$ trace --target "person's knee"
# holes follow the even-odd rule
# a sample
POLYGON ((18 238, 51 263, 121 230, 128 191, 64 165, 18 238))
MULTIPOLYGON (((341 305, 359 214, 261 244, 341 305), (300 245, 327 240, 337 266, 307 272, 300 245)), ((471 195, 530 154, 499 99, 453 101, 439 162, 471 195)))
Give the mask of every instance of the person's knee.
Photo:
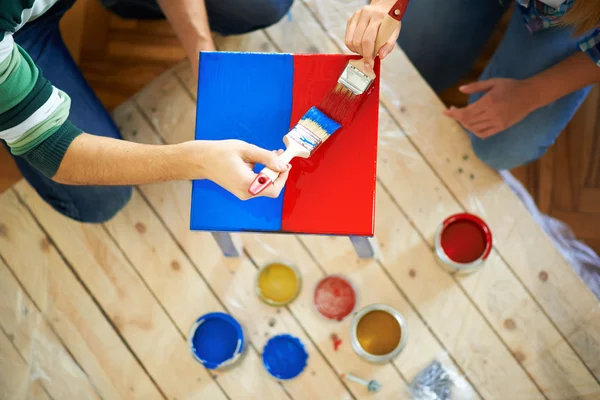
POLYGON ((510 136, 501 136, 484 139, 480 139, 469 133, 472 148, 476 156, 483 162, 490 167, 496 170, 509 170, 526 164, 542 156, 545 150, 540 148, 533 150, 524 147, 520 147, 518 143, 514 143, 510 136))
POLYGON ((110 187, 96 187, 87 199, 81 198, 73 205, 73 212, 69 216, 78 221, 84 223, 103 223, 110 220, 127 205, 131 198, 133 190, 131 186, 112 186, 110 187))

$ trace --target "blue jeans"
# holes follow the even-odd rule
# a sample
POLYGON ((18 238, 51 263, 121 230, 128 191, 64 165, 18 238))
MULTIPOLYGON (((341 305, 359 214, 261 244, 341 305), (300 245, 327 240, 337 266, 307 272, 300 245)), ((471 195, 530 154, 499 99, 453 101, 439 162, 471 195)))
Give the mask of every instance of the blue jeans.
MULTIPOLYGON (((419 0, 410 2, 403 20, 402 31, 398 40, 400 46, 433 89, 439 92, 452 86, 462 79, 470 70, 506 9, 498 0, 419 0)), ((590 86, 567 95, 552 103, 533 112, 520 122, 498 134, 486 139, 480 139, 468 131, 475 154, 490 167, 500 170, 513 168, 534 161, 543 155, 566 126, 590 91, 590 86)), ((553 28, 532 34, 528 30, 523 21, 522 13, 515 9, 504 38, 479 79, 502 78, 524 79, 532 76, 558 63, 579 51, 577 41, 571 28, 553 28)), ((473 103, 484 94, 470 95, 469 103, 473 103)))
MULTIPOLYGON (((71 98, 70 120, 77 126, 89 134, 120 139, 121 135, 112 119, 92 90, 64 45, 59 29, 59 21, 66 10, 73 4, 74 0, 60 0, 40 18, 24 26, 15 36, 15 41, 25 49, 53 85, 67 93, 71 98)), ((17 165, 24 177, 35 189, 39 195, 55 209, 66 216, 81 222, 100 223, 110 219, 125 206, 131 197, 132 191, 131 186, 77 186, 60 184, 48 179, 21 157, 13 156, 17 165)), ((205 0, 211 29, 223 35, 245 33, 266 27, 279 21, 287 12, 294 0, 205 0)), ((164 18, 155 0, 101 0, 105 7, 124 18, 156 19, 164 18)))

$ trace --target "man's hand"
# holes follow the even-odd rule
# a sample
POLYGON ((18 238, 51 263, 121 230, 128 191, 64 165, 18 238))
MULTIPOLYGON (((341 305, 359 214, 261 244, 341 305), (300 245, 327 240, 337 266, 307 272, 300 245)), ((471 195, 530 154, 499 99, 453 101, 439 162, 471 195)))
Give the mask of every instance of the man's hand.
POLYGON ((396 0, 373 0, 370 5, 365 6, 359 10, 355 12, 348 22, 346 28, 345 43, 349 50, 359 54, 364 57, 365 65, 368 69, 374 68, 374 59, 378 54, 382 61, 394 48, 395 43, 399 35, 400 27, 398 27, 386 43, 378 52, 375 48, 376 39, 379 28, 388 13, 396 0))
POLYGON ((283 163, 278 156, 283 150, 272 152, 238 140, 225 140, 221 141, 199 142, 187 142, 191 146, 201 147, 198 153, 199 160, 202 166, 202 175, 224 188, 242 200, 252 198, 247 190, 257 175, 253 171, 256 164, 265 165, 271 169, 280 173, 279 177, 259 195, 274 198, 279 196, 287 180, 291 166, 283 163))
POLYGON ((503 131, 519 122, 536 108, 531 87, 524 81, 511 79, 497 78, 468 84, 460 87, 461 92, 469 94, 486 92, 483 96, 471 104, 463 108, 450 107, 444 114, 457 120, 465 128, 480 138, 486 138, 503 131))

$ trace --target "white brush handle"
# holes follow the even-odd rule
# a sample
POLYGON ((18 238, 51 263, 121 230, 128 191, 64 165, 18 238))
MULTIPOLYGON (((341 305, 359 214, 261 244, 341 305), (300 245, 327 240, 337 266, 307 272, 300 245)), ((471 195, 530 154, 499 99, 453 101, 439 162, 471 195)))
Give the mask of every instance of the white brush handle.
MULTIPOLYGON (((280 173, 265 166, 259 173, 249 188, 249 193, 255 196, 261 192, 278 178, 280 173)), ((293 140, 285 140, 287 147, 283 154, 278 156, 286 165, 295 157, 307 158, 311 153, 304 147, 293 140)))

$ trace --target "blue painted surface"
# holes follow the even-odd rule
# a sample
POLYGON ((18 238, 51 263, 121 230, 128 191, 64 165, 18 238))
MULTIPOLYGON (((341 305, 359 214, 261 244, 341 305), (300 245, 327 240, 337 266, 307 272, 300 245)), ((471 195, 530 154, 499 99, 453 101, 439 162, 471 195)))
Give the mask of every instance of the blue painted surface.
POLYGON ((268 372, 277 379, 291 379, 297 376, 303 371, 307 364, 308 355, 304 346, 299 339, 287 334, 272 337, 267 343, 263 351, 263 363, 268 372))
POLYGON ((199 318, 197 322, 201 322, 196 328, 191 339, 191 350, 207 369, 215 369, 224 362, 230 360, 242 352, 244 345, 244 337, 242 329, 240 325, 234 318, 229 315, 224 313, 217 312, 207 314, 199 318))
MULTIPOLYGON (((239 139, 269 150, 284 149, 283 138, 289 131, 292 103, 293 76, 294 72, 293 56, 289 54, 271 54, 208 52, 201 54, 199 76, 195 140, 208 140, 239 139)), ((283 202, 283 192, 277 199, 259 198, 243 201, 208 180, 193 181, 190 228, 194 230, 225 231, 280 231, 283 202)), ((255 171, 262 169, 263 165, 257 165, 255 171)))
POLYGON ((342 126, 339 123, 333 120, 326 115, 317 108, 312 106, 302 118, 302 120, 311 120, 317 124, 329 135, 333 134, 336 131, 342 126))

